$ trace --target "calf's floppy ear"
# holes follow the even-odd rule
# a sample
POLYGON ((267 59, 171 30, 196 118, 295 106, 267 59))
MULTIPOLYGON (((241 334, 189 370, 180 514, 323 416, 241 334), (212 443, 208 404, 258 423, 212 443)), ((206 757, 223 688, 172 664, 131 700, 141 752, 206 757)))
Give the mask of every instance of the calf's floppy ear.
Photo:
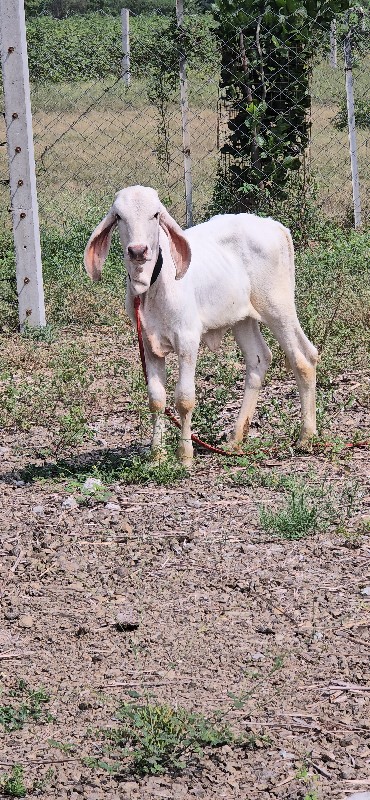
POLYGON ((181 279, 186 272, 190 264, 191 258, 191 251, 189 243, 184 236, 181 228, 169 214, 162 204, 159 220, 160 225, 165 232, 169 240, 171 254, 175 264, 176 270, 176 280, 181 279))
POLYGON ((84 264, 87 272, 93 281, 99 281, 101 277, 102 268, 108 254, 111 242, 112 234, 114 229, 117 224, 117 219, 114 212, 111 208, 107 215, 99 224, 93 232, 86 246, 84 254, 84 264))

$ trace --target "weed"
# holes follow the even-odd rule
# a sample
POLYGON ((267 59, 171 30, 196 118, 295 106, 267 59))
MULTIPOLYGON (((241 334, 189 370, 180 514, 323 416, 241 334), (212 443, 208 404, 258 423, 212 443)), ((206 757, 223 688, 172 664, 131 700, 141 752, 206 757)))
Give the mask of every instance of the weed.
POLYGON ((31 463, 19 472, 20 478, 28 483, 37 480, 52 479, 65 482, 68 491, 79 491, 81 498, 81 502, 87 502, 89 493, 82 494, 82 485, 89 476, 99 479, 104 485, 101 491, 90 493, 95 499, 103 501, 108 497, 109 491, 107 487, 113 482, 118 481, 129 484, 146 483, 169 484, 187 476, 187 472, 171 454, 161 464, 156 464, 146 455, 140 455, 126 456, 127 451, 109 451, 102 454, 98 459, 85 457, 74 459, 62 459, 41 465, 31 463))
POLYGON ((83 475, 68 481, 65 488, 69 492, 73 492, 76 500, 81 506, 85 505, 89 505, 89 501, 92 500, 98 503, 104 503, 108 501, 111 494, 108 488, 104 484, 101 477, 101 474, 98 469, 94 469, 87 475, 83 475))
POLYGON ((206 352, 201 353, 197 363, 197 402, 193 416, 193 427, 201 438, 205 438, 209 443, 214 444, 219 441, 222 436, 222 423, 221 416, 226 404, 235 397, 236 381, 239 375, 238 354, 233 341, 229 337, 226 351, 222 357, 206 352))
POLYGON ((272 512, 263 507, 260 509, 260 521, 264 529, 277 535, 290 540, 299 539, 308 534, 316 532, 318 520, 317 509, 306 504, 306 500, 304 492, 295 493, 293 491, 288 498, 285 508, 276 512, 272 512))
POLYGON ((64 742, 60 742, 56 740, 52 739, 49 739, 48 742, 50 746, 59 750, 64 753, 68 753, 73 752, 76 750, 75 745, 70 743, 64 742))
POLYGON ((3 795, 11 797, 23 797, 28 793, 24 781, 24 771, 22 766, 16 763, 12 768, 11 772, 0 777, 0 791, 3 795))
POLYGON ((317 780, 317 774, 310 774, 307 764, 304 761, 297 770, 296 775, 297 780, 301 780, 307 790, 304 796, 304 800, 318 800, 318 794, 315 788, 312 787, 317 780))
POLYGON ((55 776, 55 770, 49 767, 43 777, 35 778, 32 785, 32 792, 44 792, 47 786, 55 776))
POLYGON ((344 542, 345 546, 351 549, 357 549, 361 547, 363 542, 363 528, 360 527, 354 528, 347 527, 343 522, 336 527, 336 533, 342 537, 344 542))
POLYGON ((167 705, 155 704, 147 699, 146 702, 140 701, 121 704, 117 712, 118 728, 102 732, 103 737, 108 744, 103 749, 108 759, 89 759, 89 765, 99 767, 111 772, 123 771, 122 759, 132 773, 140 775, 155 774, 183 769, 191 756, 202 757, 204 747, 217 747, 237 741, 230 728, 226 724, 219 727, 201 714, 189 712, 183 708, 174 709, 167 705))
POLYGON ((44 342, 48 344, 52 343, 55 338, 55 330, 53 326, 48 324, 44 326, 37 327, 33 327, 29 326, 26 322, 22 332, 23 339, 29 340, 33 342, 44 342))
POLYGON ((170 484, 177 480, 186 477, 187 473, 186 469, 173 457, 169 457, 159 464, 154 463, 148 458, 135 457, 131 460, 123 461, 120 473, 120 480, 124 483, 147 483, 152 482, 163 485, 170 484))
POLYGON ((11 705, 9 704, 0 706, 0 724, 7 733, 13 731, 22 729, 27 722, 45 722, 51 719, 50 715, 45 710, 45 705, 49 702, 50 698, 49 694, 42 688, 34 690, 29 687, 22 681, 20 681, 17 688, 9 693, 12 697, 22 698, 22 702, 17 705, 11 705))
POLYGON ((61 449, 70 448, 82 443, 88 439, 91 439, 93 434, 87 423, 86 415, 84 409, 80 406, 72 406, 65 414, 59 417, 59 432, 58 439, 55 444, 54 451, 57 452, 61 449))
POLYGON ((237 695, 230 691, 227 692, 228 696, 232 701, 233 707, 237 709, 242 709, 249 698, 250 693, 248 692, 244 692, 238 695, 237 695))

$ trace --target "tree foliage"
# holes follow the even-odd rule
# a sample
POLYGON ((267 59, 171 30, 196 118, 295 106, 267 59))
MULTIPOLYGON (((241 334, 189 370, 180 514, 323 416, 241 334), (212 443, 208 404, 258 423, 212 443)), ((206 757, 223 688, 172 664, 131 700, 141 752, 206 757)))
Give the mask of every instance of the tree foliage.
MULTIPOLYGON (((48 16, 29 19, 27 26, 28 54, 31 80, 40 83, 50 81, 54 82, 98 79, 121 75, 122 50, 120 18, 96 13, 83 16, 72 15, 64 19, 54 19, 48 16)), ((161 80, 171 85, 178 80, 179 49, 186 47, 189 69, 212 71, 218 61, 214 31, 215 24, 211 14, 187 14, 183 31, 178 31, 174 17, 152 14, 132 17, 130 25, 131 69, 133 77, 142 77, 150 81, 161 80)))
POLYGON ((310 79, 314 54, 328 36, 331 19, 347 7, 349 0, 249 0, 217 0, 216 9, 222 53, 221 90, 226 107, 229 111, 228 134, 222 149, 222 164, 217 190, 234 210, 268 209, 272 201, 287 199, 287 183, 293 172, 300 170, 309 139, 310 79))

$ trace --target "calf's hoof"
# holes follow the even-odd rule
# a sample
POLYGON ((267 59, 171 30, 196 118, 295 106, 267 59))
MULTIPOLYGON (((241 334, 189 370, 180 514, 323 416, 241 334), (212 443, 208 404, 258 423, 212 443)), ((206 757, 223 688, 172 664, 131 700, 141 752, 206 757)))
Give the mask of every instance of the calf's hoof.
POLYGON ((310 433, 302 431, 297 442, 296 447, 301 450, 311 452, 312 450, 314 440, 317 434, 315 433, 310 433))
POLYGON ((180 442, 177 451, 177 456, 181 465, 188 469, 192 468, 193 462, 193 449, 191 445, 187 442, 186 443, 180 442))
POLYGON ((183 457, 179 459, 181 466, 183 466, 188 471, 192 469, 194 462, 193 457, 183 457))
POLYGON ((243 454, 242 443, 243 442, 239 439, 235 439, 234 437, 230 437, 227 442, 227 446, 225 449, 229 450, 237 455, 239 454, 243 454))

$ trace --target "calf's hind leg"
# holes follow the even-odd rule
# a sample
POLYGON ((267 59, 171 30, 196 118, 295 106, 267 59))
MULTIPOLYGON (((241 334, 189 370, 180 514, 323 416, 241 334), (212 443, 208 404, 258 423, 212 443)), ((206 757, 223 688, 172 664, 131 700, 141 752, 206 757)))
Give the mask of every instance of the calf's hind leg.
POLYGON ((290 365, 296 380, 300 397, 302 417, 299 445, 306 446, 311 438, 316 434, 316 369, 318 354, 316 349, 303 332, 294 309, 288 318, 285 309, 284 316, 269 315, 264 319, 287 356, 290 365))
POLYGON ((271 353, 262 335, 257 321, 248 317, 233 327, 233 335, 243 354, 246 366, 246 372, 243 401, 234 429, 230 442, 233 447, 241 443, 248 434, 249 427, 255 410, 260 390, 267 370, 271 362, 271 353))

